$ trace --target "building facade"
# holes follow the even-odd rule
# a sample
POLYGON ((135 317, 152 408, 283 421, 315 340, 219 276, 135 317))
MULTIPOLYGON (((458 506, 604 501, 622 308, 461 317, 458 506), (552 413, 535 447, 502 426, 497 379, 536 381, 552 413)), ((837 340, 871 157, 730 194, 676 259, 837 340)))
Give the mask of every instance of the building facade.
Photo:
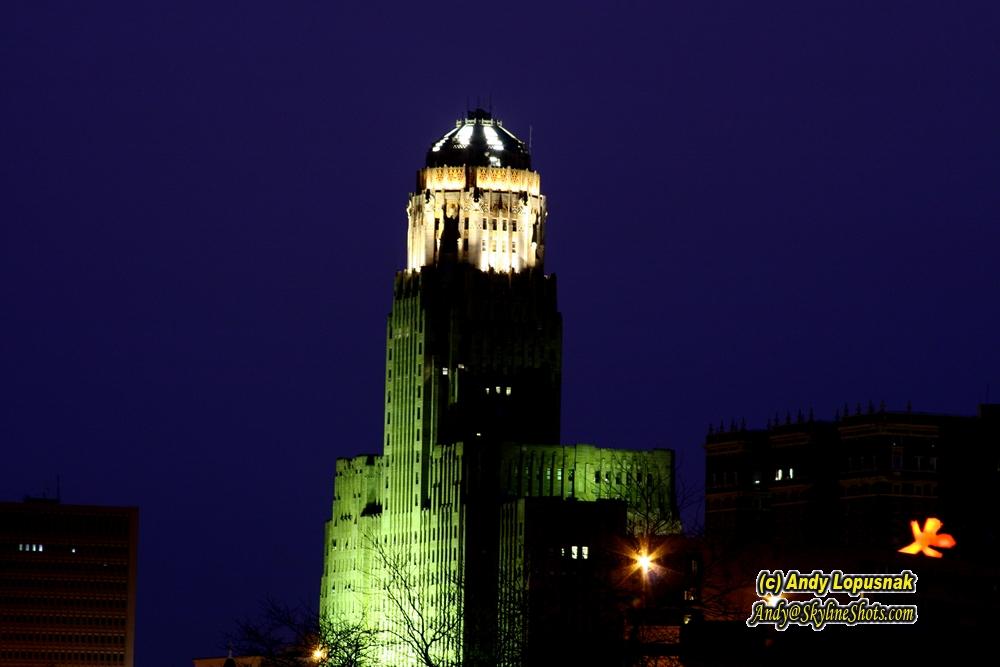
MULTIPOLYGON (((531 562, 516 556, 513 516, 535 516, 548 523, 582 515, 576 504, 605 500, 622 502, 619 534, 635 527, 638 517, 657 513, 668 530, 678 530, 673 501, 673 457, 669 450, 627 451, 559 443, 562 321, 557 308, 555 277, 544 273, 546 200, 526 146, 487 113, 477 109, 431 146, 407 209, 407 268, 397 274, 386 332, 384 433, 381 452, 337 460, 332 519, 327 523, 320 609, 326 619, 362 620, 383 631, 383 664, 498 664, 509 642, 498 628, 527 642, 529 616, 502 619, 515 584, 517 600, 531 598, 531 562), (559 502, 534 511, 522 500, 548 498, 559 502)), ((593 538, 604 545, 608 522, 595 522, 593 538)), ((583 534, 566 548, 591 548, 583 534)))
POLYGON ((857 405, 852 409, 845 405, 833 421, 821 421, 802 415, 773 420, 766 429, 722 428, 706 437, 706 535, 745 541, 753 535, 766 535, 770 543, 797 548, 828 549, 831 541, 858 554, 893 553, 895 545, 908 537, 909 521, 935 515, 947 520, 949 529, 979 536, 983 517, 981 491, 1000 484, 1000 407, 982 404, 976 416, 944 415, 857 405))
POLYGON ((22 667, 95 667, 132 667, 134 660, 138 510, 130 508, 65 505, 50 499, 29 499, 22 503, 0 503, 0 664, 22 667))
MULTIPOLYGON (((872 404, 839 410, 834 420, 822 421, 804 416, 776 419, 763 429, 748 429, 734 425, 709 434, 706 440, 706 529, 704 586, 705 618, 733 622, 744 639, 760 639, 760 633, 747 633, 744 622, 755 599, 754 580, 759 569, 838 570, 850 573, 914 572, 919 578, 917 592, 906 599, 919 608, 919 624, 897 631, 902 659, 925 657, 924 637, 946 637, 952 646, 979 645, 984 641, 1000 608, 1000 536, 995 515, 996 491, 1000 486, 1000 404, 980 405, 976 415, 948 415, 889 409, 872 404), (941 522, 940 533, 952 536, 953 544, 932 554, 907 550, 932 518, 941 522)), ((822 633, 823 644, 814 639, 808 645, 800 633, 781 633, 780 643, 793 656, 807 649, 854 657, 871 635, 853 632, 842 635, 822 633)), ((878 602, 899 604, 898 598, 868 594, 878 602)), ((729 645, 742 650, 748 646, 734 634, 729 645)))

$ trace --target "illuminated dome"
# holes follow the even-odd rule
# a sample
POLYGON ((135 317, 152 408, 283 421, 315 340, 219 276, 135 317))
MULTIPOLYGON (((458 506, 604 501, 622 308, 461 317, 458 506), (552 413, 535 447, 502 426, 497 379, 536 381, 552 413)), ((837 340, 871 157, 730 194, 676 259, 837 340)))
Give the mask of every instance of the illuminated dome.
POLYGON ((490 113, 481 109, 469 112, 466 119, 457 121, 455 127, 434 143, 428 152, 426 163, 428 167, 453 166, 467 165, 473 166, 511 167, 517 169, 530 169, 530 155, 524 143, 503 127, 501 122, 492 118, 490 113))

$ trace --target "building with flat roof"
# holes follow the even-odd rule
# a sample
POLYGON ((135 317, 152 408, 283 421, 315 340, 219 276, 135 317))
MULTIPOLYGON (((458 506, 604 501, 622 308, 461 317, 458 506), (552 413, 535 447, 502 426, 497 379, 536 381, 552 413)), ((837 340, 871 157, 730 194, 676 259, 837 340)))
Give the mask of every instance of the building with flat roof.
POLYGON ((133 507, 107 507, 64 504, 54 499, 28 499, 23 502, 0 502, 0 665, 27 667, 133 667, 134 661, 138 509, 133 507))

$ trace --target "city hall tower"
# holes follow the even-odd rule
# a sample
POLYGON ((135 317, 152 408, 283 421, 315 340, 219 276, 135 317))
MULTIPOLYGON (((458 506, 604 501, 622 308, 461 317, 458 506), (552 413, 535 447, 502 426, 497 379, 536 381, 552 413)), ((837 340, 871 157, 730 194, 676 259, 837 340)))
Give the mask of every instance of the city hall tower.
MULTIPOLYGON (((672 513, 672 453, 666 450, 632 451, 560 444, 562 321, 557 307, 555 278, 544 273, 547 212, 539 173, 533 170, 528 147, 487 112, 477 108, 430 145, 406 208, 407 265, 396 274, 386 330, 384 418, 381 452, 337 460, 332 517, 327 523, 319 611, 330 622, 362 623, 379 632, 378 658, 386 665, 425 664, 427 656, 440 664, 521 664, 527 621, 504 607, 511 599, 524 600, 529 587, 524 522, 532 512, 530 499, 548 499, 549 506, 534 515, 569 525, 608 526, 606 504, 594 521, 559 521, 564 504, 578 520, 585 501, 619 500, 623 521, 637 481, 661 483, 663 511, 672 513)), ((592 546, 581 533, 560 549, 576 560, 589 560, 592 546)))

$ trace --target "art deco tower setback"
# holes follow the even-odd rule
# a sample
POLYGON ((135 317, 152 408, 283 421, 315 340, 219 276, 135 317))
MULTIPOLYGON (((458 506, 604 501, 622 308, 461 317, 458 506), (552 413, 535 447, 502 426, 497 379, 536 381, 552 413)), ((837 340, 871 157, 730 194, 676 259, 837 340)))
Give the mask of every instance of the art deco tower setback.
MULTIPOLYGON (((327 526, 320 608, 325 618, 365 622, 382 632, 381 661, 388 665, 418 664, 418 653, 425 651, 445 664, 498 664, 498 627, 524 626, 503 617, 500 570, 525 566, 514 554, 519 543, 504 518, 534 511, 523 500, 538 496, 553 499, 544 516, 559 516, 563 502, 607 499, 622 503, 622 516, 639 480, 666 490, 657 501, 665 512, 672 512, 672 452, 611 450, 559 443, 562 321, 557 308, 555 278, 544 274, 546 202, 526 145, 483 110, 475 110, 431 145, 407 207, 407 267, 396 275, 386 332, 384 433, 381 452, 337 461, 332 517, 327 526), (433 641, 421 648, 414 634, 433 641)), ((566 545, 565 553, 590 554, 586 544, 566 545)))

